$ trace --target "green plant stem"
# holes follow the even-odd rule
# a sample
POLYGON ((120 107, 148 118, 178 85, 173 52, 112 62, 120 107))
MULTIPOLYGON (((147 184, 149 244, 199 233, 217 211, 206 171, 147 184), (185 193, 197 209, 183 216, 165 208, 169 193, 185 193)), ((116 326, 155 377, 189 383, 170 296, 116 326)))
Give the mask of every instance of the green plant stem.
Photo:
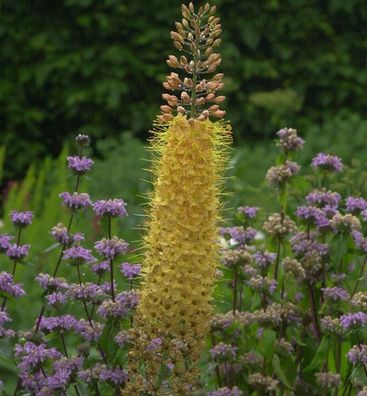
MULTIPOLYGON (((114 266, 113 259, 111 258, 109 259, 110 269, 110 279, 111 297, 113 302, 115 302, 114 280, 114 266)), ((109 216, 108 223, 108 237, 110 241, 112 238, 112 221, 111 216, 109 216)))
POLYGON ((356 283, 351 294, 351 297, 353 297, 356 292, 357 291, 361 280, 365 271, 366 266, 367 262, 367 255, 366 255, 361 266, 360 273, 356 283))
POLYGON ((316 337, 319 343, 321 342, 321 333, 319 325, 318 318, 316 303, 313 285, 309 284, 308 283, 309 297, 310 297, 311 309, 312 319, 314 327, 316 333, 316 337))
POLYGON ((233 301, 232 312, 233 316, 235 316, 237 307, 237 294, 238 276, 238 268, 239 267, 235 266, 234 271, 234 276, 233 293, 233 301))

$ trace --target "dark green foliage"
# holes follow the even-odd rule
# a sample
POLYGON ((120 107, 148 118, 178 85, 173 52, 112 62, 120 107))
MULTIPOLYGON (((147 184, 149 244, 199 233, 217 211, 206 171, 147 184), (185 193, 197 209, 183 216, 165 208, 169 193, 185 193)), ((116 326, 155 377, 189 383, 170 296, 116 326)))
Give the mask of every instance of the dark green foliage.
MULTIPOLYGON (((159 111, 161 84, 168 69, 164 61, 169 52, 173 52, 168 32, 180 13, 179 2, 154 0, 149 1, 121 0, 69 0, 53 1, 0 0, 0 45, 2 49, 2 71, 0 79, 0 102, 1 144, 6 145, 8 152, 5 177, 9 179, 22 173, 33 160, 47 154, 59 154, 64 138, 79 132, 89 133, 94 137, 117 137, 123 130, 130 130, 135 135, 145 137, 152 124, 152 119, 159 111)), ((366 110, 365 89, 367 78, 365 63, 367 28, 367 10, 364 0, 284 0, 212 0, 217 5, 223 26, 223 69, 225 73, 228 118, 232 120, 236 135, 250 139, 271 135, 272 131, 286 124, 303 129, 326 119, 332 119, 339 110, 352 108, 355 113, 364 114, 366 110)))

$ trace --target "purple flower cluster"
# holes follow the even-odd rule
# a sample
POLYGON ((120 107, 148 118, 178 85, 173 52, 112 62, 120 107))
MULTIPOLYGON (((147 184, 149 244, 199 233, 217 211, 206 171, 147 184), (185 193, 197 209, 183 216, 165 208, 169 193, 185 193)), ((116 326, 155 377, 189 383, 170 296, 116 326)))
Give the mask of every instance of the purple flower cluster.
POLYGON ((39 326, 40 330, 51 332, 57 330, 72 330, 72 329, 76 331, 80 329, 79 322, 74 316, 70 315, 66 315, 62 316, 48 317, 42 316, 39 326))
POLYGON ((286 151, 296 151, 302 149, 304 144, 304 140, 297 135, 297 130, 290 128, 283 128, 277 132, 277 135, 279 139, 279 141, 276 145, 281 147, 286 151))
POLYGON ((330 191, 315 190, 311 192, 306 196, 306 200, 309 205, 317 205, 323 208, 323 207, 328 206, 337 209, 338 206, 341 199, 341 197, 339 193, 330 191))
POLYGON ((39 367, 42 363, 49 359, 53 360, 56 359, 60 359, 63 355, 54 348, 47 348, 45 344, 38 345, 32 342, 26 342, 22 345, 18 344, 15 347, 15 355, 20 361, 18 366, 20 370, 24 372, 28 372, 35 368, 39 367))
POLYGON ((353 214, 357 214, 363 211, 367 210, 367 202, 364 198, 358 197, 351 197, 353 196, 346 198, 346 208, 347 212, 349 212, 353 214))
POLYGON ((66 293, 67 296, 74 299, 80 300, 95 301, 99 297, 105 295, 104 290, 99 286, 91 282, 87 282, 82 284, 69 284, 66 293))
POLYGON ((222 342, 219 343, 209 350, 209 351, 213 359, 226 360, 230 360, 235 359, 238 348, 237 346, 233 346, 229 344, 226 344, 222 342))
POLYGON ((267 269, 275 260, 277 256, 277 254, 266 251, 260 251, 255 253, 254 253, 252 257, 254 258, 256 264, 262 269, 267 269))
POLYGON ((340 317, 339 320, 341 326, 346 330, 357 327, 357 328, 366 326, 367 322, 367 314, 363 312, 357 312, 355 313, 345 314, 340 317))
POLYGON ((63 204, 67 207, 72 210, 85 209, 89 207, 92 204, 88 193, 79 193, 75 192, 71 194, 71 193, 67 192, 63 192, 59 194, 59 196, 63 200, 63 204))
POLYGON ((342 161, 339 157, 324 153, 319 153, 312 159, 311 166, 314 168, 318 168, 322 170, 334 172, 338 172, 342 171, 343 167, 342 161))
POLYGON ((321 243, 315 240, 316 236, 317 235, 313 234, 307 235, 307 233, 300 232, 293 236, 290 240, 292 249, 297 256, 303 256, 315 252, 321 256, 325 256, 328 254, 329 248, 327 244, 321 243))
POLYGON ((130 264, 126 262, 120 265, 120 270, 123 275, 128 279, 131 280, 139 275, 141 271, 141 265, 139 264, 130 264))
POLYGON ((46 290, 50 288, 51 289, 60 289, 62 290, 67 288, 68 286, 65 279, 64 278, 56 277, 52 277, 48 274, 41 273, 36 276, 35 280, 39 283, 42 288, 46 290))
POLYGON ((128 379, 128 375, 126 371, 120 368, 113 368, 111 369, 104 365, 98 363, 94 368, 80 371, 78 375, 81 380, 87 383, 97 380, 98 381, 107 381, 112 383, 116 385, 121 385, 125 383, 128 379))
POLYGON ((230 387, 222 387, 215 391, 207 393, 207 396, 241 396, 242 394, 242 392, 237 388, 239 387, 228 388, 230 387))
POLYGON ((119 293, 116 297, 116 301, 108 300, 103 301, 97 311, 100 316, 104 318, 122 318, 126 317, 129 313, 131 309, 133 309, 137 306, 138 302, 138 294, 134 291, 123 292, 119 293))
POLYGON ((121 254, 125 254, 127 251, 129 246, 127 242, 114 236, 112 239, 108 239, 104 238, 101 240, 96 242, 94 246, 100 255, 104 256, 104 258, 109 259, 113 259, 117 257, 117 256, 121 254))
POLYGON ((330 226, 330 222, 325 213, 323 210, 317 207, 311 206, 299 206, 296 211, 295 213, 297 217, 304 221, 308 224, 313 225, 320 229, 329 227, 330 226))
POLYGON ((10 241, 15 238, 14 237, 10 235, 6 234, 0 234, 0 253, 3 253, 7 251, 7 250, 10 246, 10 241))
POLYGON ((69 169, 70 169, 77 175, 83 175, 90 171, 94 163, 93 160, 90 159, 84 156, 83 157, 75 156, 69 156, 67 157, 68 165, 69 169))
POLYGON ((20 212, 14 210, 12 211, 11 212, 10 217, 12 222, 15 227, 25 227, 30 224, 32 223, 33 216, 33 212, 30 211, 20 212))
POLYGON ((245 230, 242 226, 237 226, 239 227, 222 227, 220 230, 220 234, 223 236, 229 236, 233 241, 236 244, 244 245, 254 240, 256 236, 257 232, 256 229, 255 229, 251 227, 247 227, 245 230))
POLYGON ((65 303, 66 303, 67 299, 66 295, 60 292, 54 292, 52 293, 45 296, 47 297, 45 297, 48 304, 49 305, 55 307, 59 307, 65 303))
POLYGON ((75 246, 68 249, 64 250, 63 255, 63 260, 68 260, 74 265, 79 265, 87 263, 91 263, 96 261, 91 252, 91 250, 83 248, 84 247, 79 246, 75 246))
POLYGON ((4 326, 5 324, 10 322, 12 321, 8 314, 5 310, 1 310, 3 311, 0 311, 0 337, 5 337, 10 338, 14 337, 15 333, 13 330, 9 329, 5 329, 4 326))
POLYGON ((84 235, 81 233, 70 234, 67 229, 62 223, 58 223, 57 225, 52 228, 50 232, 52 236, 58 243, 62 245, 69 246, 73 244, 76 244, 81 242, 84 241, 84 235))
POLYGON ((240 208, 239 206, 237 210, 240 214, 241 212, 247 219, 251 219, 255 218, 259 209, 258 207, 242 206, 240 208))
POLYGON ((101 276, 107 272, 111 271, 110 270, 110 265, 109 261, 103 261, 93 265, 91 268, 93 272, 100 276, 101 276))
POLYGON ((14 297, 19 297, 25 295, 25 292, 20 284, 17 284, 13 282, 13 276, 4 271, 0 273, 0 291, 4 293, 6 293, 14 297))
POLYGON ((330 287, 328 288, 322 288, 321 290, 323 293, 324 298, 329 299, 335 301, 344 301, 349 299, 350 298, 349 294, 345 289, 338 287, 330 287))
POLYGON ((122 217, 127 216, 126 205, 126 203, 121 199, 110 199, 106 200, 102 200, 96 201, 93 205, 93 209, 96 214, 96 215, 100 216, 113 217, 122 217))
POLYGON ((347 357, 350 362, 354 365, 360 364, 365 365, 367 365, 367 345, 363 344, 359 344, 361 345, 355 345, 351 348, 347 354, 347 357))
POLYGON ((11 260, 16 261, 20 261, 24 259, 29 253, 30 246, 29 244, 21 245, 14 244, 10 244, 6 252, 6 254, 11 260))

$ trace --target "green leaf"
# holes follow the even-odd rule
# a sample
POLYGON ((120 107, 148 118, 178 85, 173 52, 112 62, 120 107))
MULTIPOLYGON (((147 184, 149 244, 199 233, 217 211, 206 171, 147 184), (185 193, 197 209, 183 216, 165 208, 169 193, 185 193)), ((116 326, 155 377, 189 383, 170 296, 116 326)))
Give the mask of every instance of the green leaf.
POLYGON ((279 357, 275 354, 273 354, 272 361, 272 366, 274 371, 278 378, 285 387, 289 389, 292 389, 292 387, 288 380, 288 379, 281 366, 279 357))
POLYGON ((259 346, 261 352, 266 359, 270 359, 271 356, 273 352, 273 346, 276 339, 276 332, 272 330, 268 329, 264 330, 264 331, 260 341, 259 346))
POLYGON ((304 370, 304 372, 309 372, 316 369, 321 366, 324 362, 326 362, 328 355, 328 351, 332 343, 330 336, 324 336, 310 364, 304 370))

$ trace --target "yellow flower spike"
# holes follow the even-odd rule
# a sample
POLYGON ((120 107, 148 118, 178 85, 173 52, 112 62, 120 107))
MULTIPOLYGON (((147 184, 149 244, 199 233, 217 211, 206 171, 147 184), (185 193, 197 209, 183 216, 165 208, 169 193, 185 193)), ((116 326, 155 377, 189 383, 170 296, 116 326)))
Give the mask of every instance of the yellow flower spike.
POLYGON ((222 74, 215 74, 210 81, 209 76, 221 62, 220 55, 212 51, 220 42, 219 36, 221 29, 218 18, 214 17, 215 7, 203 6, 196 13, 191 2, 189 7, 182 6, 183 23, 176 23, 177 31, 171 33, 176 49, 186 48, 185 53, 191 53, 192 61, 183 56, 178 59, 170 54, 167 64, 188 73, 188 78, 181 79, 177 73, 171 73, 163 86, 172 93, 162 95, 168 105, 161 106, 162 114, 158 117, 151 143, 153 158, 154 190, 150 198, 146 236, 144 240, 145 254, 143 265, 144 280, 140 292, 140 300, 135 319, 136 338, 133 350, 130 354, 130 379, 122 395, 192 395, 198 380, 197 364, 204 346, 212 313, 212 300, 219 249, 218 225, 220 204, 219 197, 223 180, 222 174, 226 163, 226 150, 231 142, 231 126, 223 121, 212 122, 211 118, 222 118, 225 112, 218 107, 225 96, 216 96, 218 90, 222 88, 222 74), (152 349, 150 342, 161 339, 159 350, 152 349))

